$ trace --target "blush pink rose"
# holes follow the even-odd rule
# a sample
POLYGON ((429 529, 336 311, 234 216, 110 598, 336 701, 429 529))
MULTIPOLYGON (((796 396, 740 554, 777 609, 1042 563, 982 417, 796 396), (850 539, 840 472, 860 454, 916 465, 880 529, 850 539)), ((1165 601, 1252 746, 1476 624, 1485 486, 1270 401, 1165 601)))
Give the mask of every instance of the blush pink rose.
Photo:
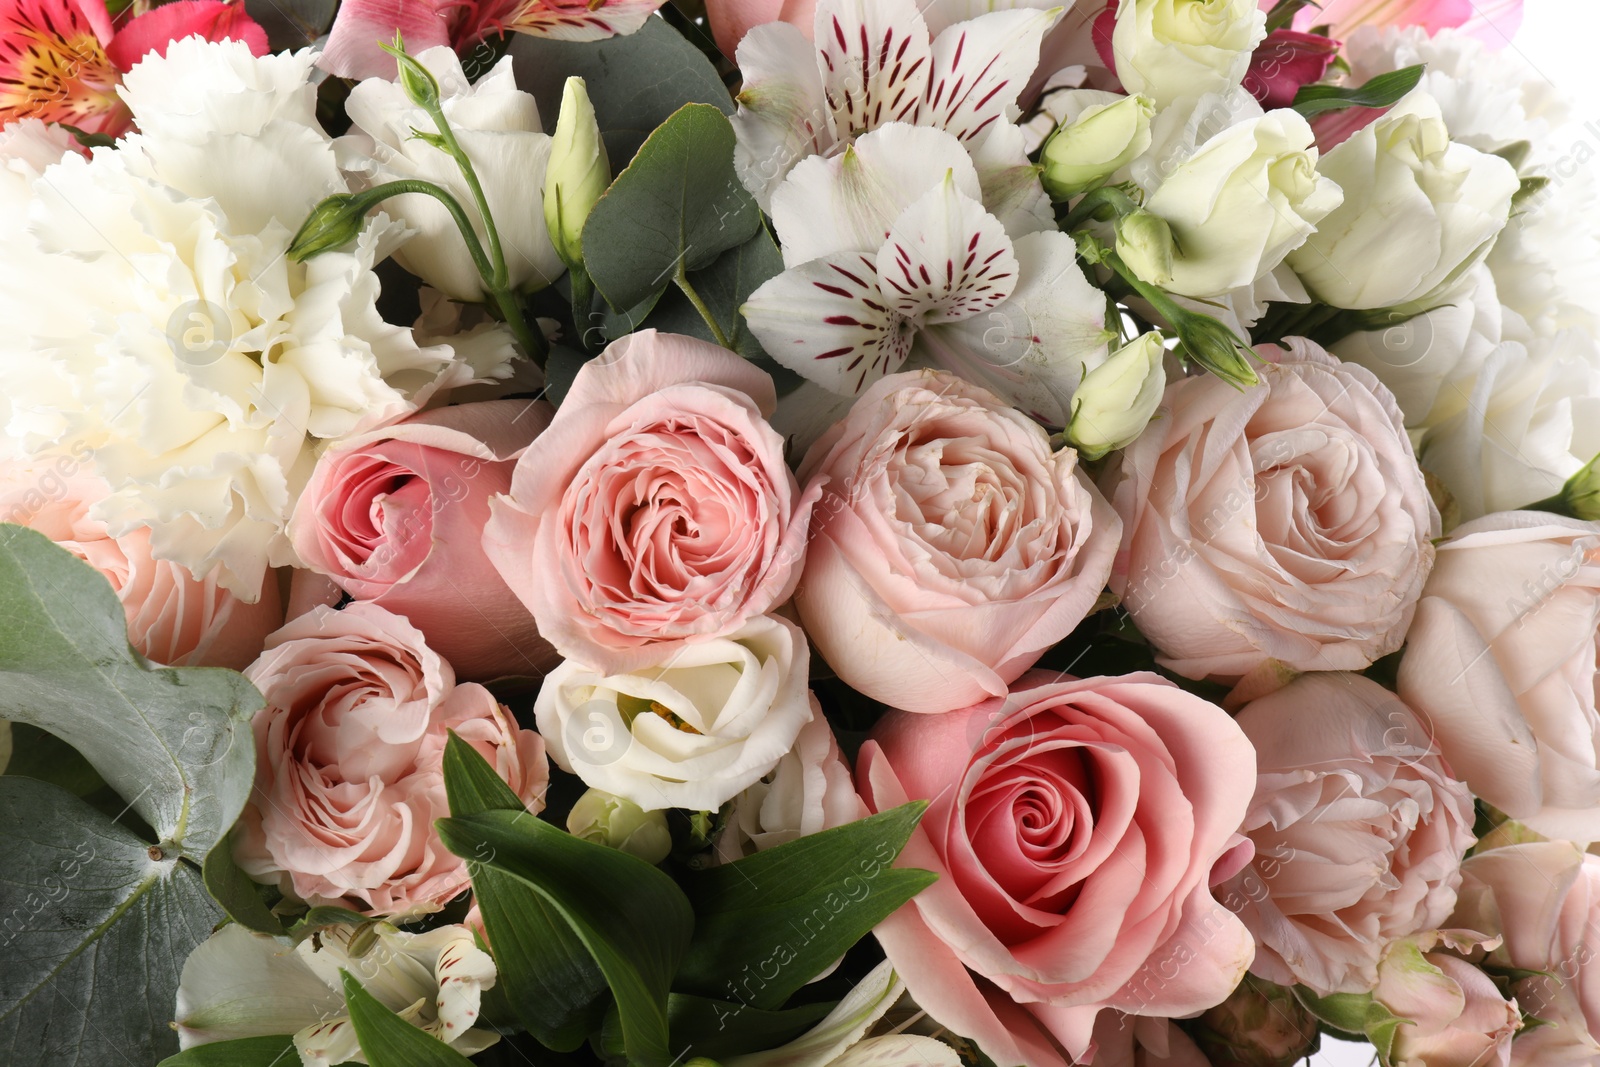
POLYGON ((1542 835, 1587 842, 1600 839, 1600 713, 1596 712, 1597 642, 1600 638, 1600 525, 1533 511, 1493 514, 1462 525, 1441 546, 1410 633, 1398 678, 1399 695, 1425 716, 1444 755, 1476 795, 1542 835))
POLYGON ((483 541, 489 557, 538 623, 539 631, 562 655, 610 675, 664 663, 677 647, 726 636, 789 598, 797 579, 814 492, 802 497, 784 460, 782 438, 766 422, 777 401, 769 375, 727 350, 699 340, 645 330, 622 339, 582 367, 548 429, 526 449, 516 466, 509 495, 496 497, 483 541))
POLYGON ((465 863, 443 847, 433 829, 434 820, 449 815, 441 765, 449 730, 475 747, 534 813, 541 809, 549 773, 542 738, 518 724, 482 685, 456 684, 452 670, 407 620, 366 601, 339 610, 319 607, 281 628, 246 674, 267 700, 254 722, 257 750, 256 785, 241 821, 235 855, 244 871, 314 904, 343 904, 375 915, 431 911, 468 888, 465 863))
POLYGON ((1510 1062, 1515 1067, 1588 1067, 1600 1060, 1600 858, 1566 841, 1545 841, 1492 848, 1465 861, 1460 900, 1452 923, 1500 935, 1502 943, 1487 955, 1485 966, 1522 973, 1510 985, 1520 1012, 1549 1024, 1526 1029, 1512 1040, 1510 1062))
POLYGON ((90 470, 90 453, 87 449, 29 461, 0 461, 0 520, 34 529, 93 566, 108 580, 125 611, 129 642, 143 657, 164 665, 225 667, 242 671, 261 650, 267 638, 284 620, 277 583, 267 581, 256 604, 246 603, 221 587, 214 574, 197 580, 184 565, 153 558, 148 527, 138 527, 119 537, 111 537, 106 524, 90 516, 92 506, 109 495, 109 487, 90 470))
POLYGON ((1473 798, 1435 751, 1424 722, 1384 687, 1360 675, 1324 672, 1302 675, 1287 686, 1244 707, 1236 720, 1257 752, 1256 792, 1242 828, 1256 845, 1252 864, 1229 882, 1224 900, 1258 939, 1253 973, 1279 985, 1303 984, 1320 995, 1369 992, 1377 982, 1379 962, 1390 943, 1439 926, 1454 908, 1462 856, 1475 843, 1473 798))
POLYGON ((1249 802, 1256 758, 1245 736, 1223 710, 1151 674, 1077 680, 1035 671, 1006 697, 934 717, 893 711, 877 724, 858 761, 858 784, 869 807, 879 812, 918 798, 932 801, 899 862, 936 872, 940 878, 874 931, 916 1002, 950 1031, 974 1040, 993 1062, 1030 1067, 1059 1067, 1089 1050, 1102 1009, 1167 1018, 1197 1012, 1223 1001, 1243 977, 1254 952, 1249 931, 1212 896, 1212 882, 1232 875, 1249 855, 1236 833, 1249 802))
POLYGON ((795 602, 811 641, 839 677, 854 688, 892 707, 926 714, 961 708, 1006 693, 1006 687, 1089 615, 1102 592, 1121 533, 1118 518, 1079 467, 1073 449, 1053 450, 1041 426, 985 390, 943 371, 918 371, 886 376, 862 394, 844 418, 814 443, 799 471, 808 491, 822 494, 812 514, 812 540, 795 602))
POLYGON ((482 548, 482 531, 489 518, 491 497, 509 490, 516 458, 551 420, 552 408, 541 402, 498 400, 427 410, 379 429, 340 440, 322 453, 287 527, 295 552, 306 567, 330 577, 357 600, 368 600, 408 619, 461 678, 484 680, 506 675, 542 675, 558 661, 552 649, 540 638, 532 616, 489 561, 482 548))
POLYGON ((1499 940, 1467 931, 1427 931, 1389 948, 1380 967, 1378 987, 1373 991, 1374 1000, 1405 1021, 1395 1031, 1389 1061, 1398 1067, 1510 1067, 1513 1037, 1522 1023, 1518 1002, 1506 998, 1489 975, 1460 955, 1499 945, 1499 940))
POLYGON ((1295 671, 1359 670, 1400 647, 1432 561, 1439 521, 1392 395, 1367 369, 1341 362, 1310 342, 1292 337, 1288 350, 1262 345, 1261 384, 1242 391, 1209 374, 1169 385, 1160 417, 1109 468, 1103 483, 1123 521, 1123 542, 1110 583, 1166 665, 1185 677, 1234 680, 1257 669, 1285 665, 1295 671))

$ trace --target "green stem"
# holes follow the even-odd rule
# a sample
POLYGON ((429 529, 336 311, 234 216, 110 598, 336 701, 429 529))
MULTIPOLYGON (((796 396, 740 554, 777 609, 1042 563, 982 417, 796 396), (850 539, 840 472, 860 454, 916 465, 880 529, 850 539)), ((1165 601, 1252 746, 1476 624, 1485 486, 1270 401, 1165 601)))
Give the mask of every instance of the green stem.
POLYGON ((716 342, 721 346, 730 350, 734 349, 712 315, 708 307, 689 281, 681 259, 674 277, 674 281, 706 323, 716 342))
POLYGON ((1127 194, 1115 186, 1101 186, 1084 194, 1060 221, 1062 230, 1069 232, 1077 228, 1109 206, 1118 217, 1134 210, 1138 207, 1127 194))
POLYGON ((436 106, 427 111, 437 128, 447 153, 455 160, 471 192, 485 227, 492 273, 483 278, 490 289, 505 289, 509 282, 509 274, 499 237, 480 181, 470 159, 459 143, 441 108, 436 106))
POLYGON ((590 314, 593 303, 594 285, 583 265, 580 261, 568 268, 568 276, 571 289, 571 313, 575 327, 580 333, 580 342, 587 348, 587 342, 584 338, 590 319, 590 314))
POLYGON ((507 325, 511 330, 517 342, 536 365, 542 368, 548 355, 548 344, 535 321, 531 328, 515 295, 508 288, 499 288, 489 291, 507 325))
POLYGON ((416 179, 406 179, 384 183, 358 195, 357 202, 364 213, 391 196, 413 193, 430 196, 439 201, 451 215, 461 233, 474 264, 487 285, 491 279, 492 268, 474 228, 462 205, 451 193, 434 183, 416 179))

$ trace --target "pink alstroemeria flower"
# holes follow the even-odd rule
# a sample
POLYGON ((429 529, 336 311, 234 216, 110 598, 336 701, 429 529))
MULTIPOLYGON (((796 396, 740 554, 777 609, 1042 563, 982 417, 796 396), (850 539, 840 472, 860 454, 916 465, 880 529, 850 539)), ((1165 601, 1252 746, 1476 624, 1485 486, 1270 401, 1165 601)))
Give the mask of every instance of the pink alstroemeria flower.
POLYGON ((664 0, 343 0, 318 65, 335 76, 357 79, 374 77, 393 78, 396 74, 395 60, 381 49, 379 44, 392 42, 398 32, 412 55, 442 44, 463 54, 488 37, 514 32, 567 41, 592 41, 636 32, 664 0))
POLYGON ((114 27, 103 0, 0 0, 0 126, 26 117, 70 125, 86 132, 118 136, 131 126, 131 115, 116 91, 122 75, 152 51, 163 56, 169 42, 196 34, 214 42, 229 38, 244 41, 256 55, 267 52, 266 32, 247 15, 242 5, 213 0, 176 0, 114 27))
MULTIPOLYGON (((1330 36, 1344 40, 1359 26, 1422 26, 1430 35, 1445 29, 1457 29, 1498 49, 1509 42, 1520 26, 1523 15, 1523 0, 1323 0, 1320 7, 1308 4, 1297 13, 1293 27, 1299 31, 1327 25, 1330 36)), ((1261 8, 1268 10, 1275 6, 1276 0, 1262 0, 1261 8)))

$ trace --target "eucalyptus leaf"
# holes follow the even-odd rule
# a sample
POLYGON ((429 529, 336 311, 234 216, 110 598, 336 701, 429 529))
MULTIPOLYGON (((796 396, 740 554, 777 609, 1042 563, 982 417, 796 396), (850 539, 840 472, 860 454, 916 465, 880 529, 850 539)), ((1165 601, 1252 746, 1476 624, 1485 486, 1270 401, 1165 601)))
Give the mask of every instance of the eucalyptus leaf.
POLYGON ((293 1044, 293 1034, 236 1039, 199 1045, 161 1061, 158 1067, 299 1067, 300 1057, 293 1044))
POLYGON ((738 180, 734 168, 735 135, 726 115, 712 105, 691 103, 683 106, 649 136, 629 165, 616 178, 592 210, 584 226, 582 244, 586 266, 595 285, 614 309, 630 309, 661 293, 680 271, 694 272, 713 263, 721 253, 750 239, 761 226, 760 208, 738 180))
POLYGON ((828 967, 877 924, 937 878, 931 871, 892 867, 927 805, 916 802, 855 822, 791 841, 740 860, 687 874, 682 882, 695 910, 695 937, 679 972, 676 990, 774 1009, 828 967))
MULTIPOLYGON (((754 291, 784 269, 781 252, 764 226, 742 244, 724 251, 712 264, 690 275, 690 281, 724 331, 731 346, 747 358, 764 360, 776 367, 748 327, 739 310, 754 291)), ((665 332, 684 334, 715 342, 705 321, 681 293, 668 292, 647 324, 665 332)), ((785 375, 794 373, 780 368, 785 375)))
POLYGON ((470 1060, 441 1041, 400 1018, 363 988, 358 980, 346 971, 341 971, 346 1003, 363 1054, 369 1067, 470 1067, 470 1060))
POLYGON ((0 1061, 11 1067, 99 1067, 126 1062, 148 1064, 177 1051, 177 1037, 170 1027, 183 962, 223 916, 204 889, 199 871, 177 855, 158 849, 59 787, 26 777, 0 776, 0 853, 5 856, 5 876, 0 878, 0 1061))
POLYGON ((564 83, 568 76, 583 76, 613 168, 625 165, 648 134, 686 103, 709 104, 730 115, 735 110, 732 98, 707 57, 662 19, 651 18, 635 33, 592 42, 568 42, 517 34, 510 47, 518 87, 536 96, 539 113, 549 125, 558 113, 564 83))
MULTIPOLYGON (((618 1004, 629 1062, 644 1067, 666 1067, 673 1059, 668 1047, 667 993, 690 939, 694 920, 690 905, 672 879, 650 864, 622 852, 579 839, 524 812, 499 810, 441 820, 436 824, 445 847, 468 861, 470 871, 498 871, 535 890, 546 910, 542 921, 554 927, 564 923, 593 958, 618 1004)), ((501 915, 498 929, 490 901, 482 900, 489 940, 498 956, 506 949, 501 942, 509 910, 501 915)), ((474 873, 474 887, 479 887, 480 873, 474 873)))
POLYGON ((1423 65, 1414 65, 1375 76, 1359 87, 1349 87, 1321 84, 1303 85, 1297 93, 1292 106, 1296 112, 1308 119, 1325 112, 1350 108, 1365 108, 1378 109, 1390 107, 1417 87, 1424 71, 1423 65))
POLYGON ((7 621, 0 638, 0 717, 37 726, 70 743, 155 831, 163 848, 198 860, 225 835, 242 810, 253 783, 255 748, 250 723, 263 698, 242 675, 222 669, 154 668, 129 648, 124 611, 106 579, 83 561, 33 530, 0 524, 0 617, 7 621))
POLYGON ((339 0, 242 0, 246 13, 266 30, 270 51, 295 51, 312 44, 330 28, 339 0))

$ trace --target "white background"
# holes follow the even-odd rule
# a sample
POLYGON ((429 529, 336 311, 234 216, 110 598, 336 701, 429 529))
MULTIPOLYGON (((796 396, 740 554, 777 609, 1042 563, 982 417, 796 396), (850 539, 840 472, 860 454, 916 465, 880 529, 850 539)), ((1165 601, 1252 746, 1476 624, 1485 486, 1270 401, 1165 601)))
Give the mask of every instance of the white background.
MULTIPOLYGON (((1578 124, 1595 121, 1600 127, 1600 4, 1593 0, 1526 0, 1523 26, 1505 51, 1519 60, 1532 76, 1544 80, 1576 103, 1575 112, 1578 124)), ((1308 1062, 1315 1067, 1366 1067, 1374 1061, 1371 1047, 1324 1038, 1323 1049, 1308 1062)))

